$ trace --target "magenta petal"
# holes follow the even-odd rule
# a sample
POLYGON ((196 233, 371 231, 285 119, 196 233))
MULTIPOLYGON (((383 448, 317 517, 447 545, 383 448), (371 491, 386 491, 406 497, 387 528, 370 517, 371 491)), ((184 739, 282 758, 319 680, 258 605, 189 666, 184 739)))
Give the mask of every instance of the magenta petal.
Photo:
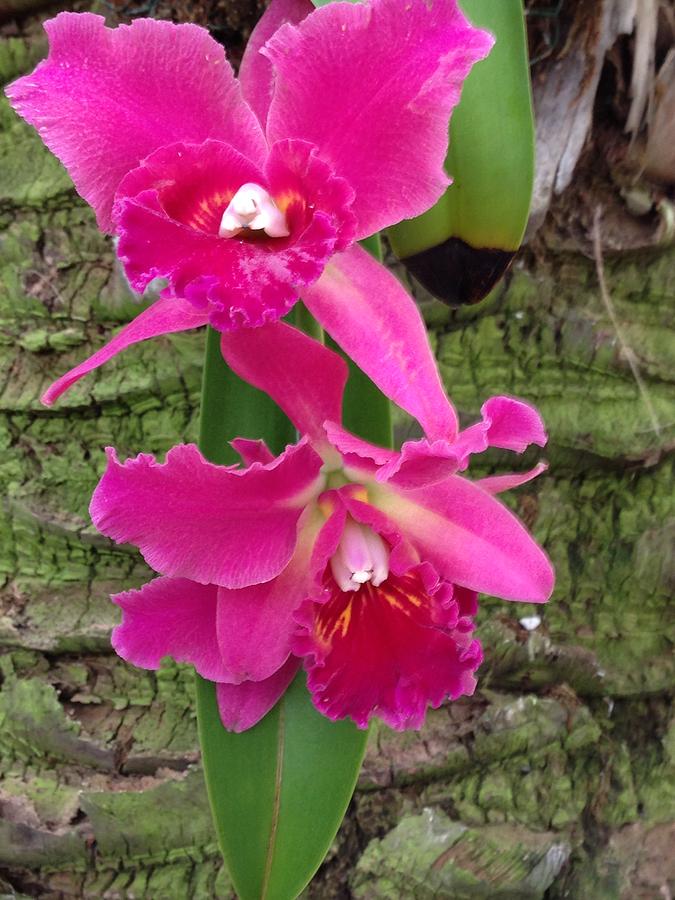
POLYGON ((296 329, 283 323, 264 325, 254 330, 247 329, 223 333, 221 340, 222 353, 229 366, 242 378, 269 395, 283 410, 302 435, 306 434, 315 442, 325 441, 323 423, 327 420, 341 420, 342 397, 348 374, 347 365, 341 357, 318 342, 296 329))
POLYGON ((191 24, 180 25, 145 18, 108 30, 102 16, 64 12, 44 24, 50 40, 50 56, 31 73, 10 85, 6 92, 17 112, 36 127, 47 146, 66 166, 80 195, 95 208, 100 228, 110 230, 114 194, 123 176, 157 148, 180 140, 199 143, 213 137, 229 143, 252 159, 262 163, 266 153, 265 140, 258 121, 245 102, 222 47, 203 29, 191 24))
POLYGON ((262 681, 272 675, 287 659, 291 651, 291 638, 295 628, 293 614, 310 593, 311 576, 309 566, 314 540, 323 520, 321 516, 314 515, 304 527, 300 527, 296 551, 286 568, 275 578, 268 582, 234 590, 223 588, 218 589, 217 631, 219 648, 228 674, 227 680, 237 683, 248 680, 262 681))
POLYGON ((265 465, 271 463, 275 458, 263 440, 254 440, 242 438, 236 438, 229 442, 233 448, 240 456, 245 465, 249 466, 256 462, 265 465))
POLYGON ((357 456, 381 466, 397 458, 398 454, 394 451, 374 445, 367 441, 352 434, 333 421, 326 421, 325 426, 325 431, 331 443, 343 456, 357 456))
POLYGON ((302 299, 312 313, 341 347, 390 399, 418 420, 429 439, 453 440, 457 431, 457 418, 451 403, 446 396, 421 316, 413 300, 392 274, 358 245, 333 257, 319 281, 301 291, 302 299))
POLYGON ((481 488, 461 477, 454 475, 434 485, 405 491, 386 486, 369 486, 371 501, 399 527, 401 532, 417 549, 422 559, 428 560, 446 581, 509 600, 545 602, 553 590, 554 574, 550 561, 516 516, 481 488))
POLYGON ((490 446, 506 449, 521 453, 533 443, 544 447, 547 441, 547 436, 542 418, 534 407, 522 401, 506 396, 496 396, 486 401, 481 409, 484 420, 488 425, 487 437, 490 446))
POLYGON ((247 43, 239 71, 239 79, 244 97, 256 114, 263 127, 265 126, 269 107, 272 99, 274 86, 274 75, 271 63, 260 51, 281 25, 288 23, 297 24, 314 10, 311 0, 273 0, 254 29, 247 43))
POLYGON ((151 338, 166 334, 180 332, 202 326, 207 322, 207 316, 194 308, 191 304, 172 298, 159 300, 143 311, 130 323, 124 327, 105 345, 86 360, 62 376, 50 386, 40 399, 43 404, 50 406, 65 392, 79 380, 93 370, 101 366, 129 346, 151 338))
POLYGON ((240 733, 256 725, 278 701, 289 686, 301 663, 294 657, 290 657, 284 665, 271 676, 263 681, 248 681, 238 684, 218 683, 216 687, 217 698, 221 720, 225 728, 236 733, 240 733))
POLYGON ((459 467, 459 460, 454 444, 446 441, 429 442, 424 440, 405 442, 402 446, 400 452, 378 471, 376 477, 378 481, 389 482, 399 487, 408 489, 432 484, 446 478, 457 471, 459 467))
POLYGON ((324 426, 329 443, 340 453, 345 471, 348 477, 358 481, 376 477, 380 467, 397 460, 398 454, 394 451, 379 447, 353 435, 340 426, 333 422, 327 421, 324 426))
POLYGON ((118 253, 124 264, 127 277, 134 288, 141 293, 156 276, 168 278, 176 293, 181 295, 185 286, 196 272, 217 275, 218 267, 210 269, 207 262, 209 255, 225 261, 239 250, 239 242, 217 237, 220 223, 227 205, 241 185, 248 182, 261 183, 261 169, 227 143, 208 141, 201 144, 180 143, 164 146, 146 158, 123 178, 117 191, 113 214, 116 230, 120 235, 118 253), (202 262, 194 262, 193 257, 198 254, 202 262))
POLYGON ((267 125, 269 142, 288 137, 305 139, 317 145, 323 158, 352 185, 357 195, 355 207, 359 223, 358 237, 364 237, 405 218, 417 216, 433 205, 449 184, 443 166, 447 151, 449 115, 459 100, 461 87, 473 64, 487 55, 494 41, 488 34, 471 27, 453 0, 430 3, 420 0, 372 0, 368 3, 329 5, 315 11, 297 26, 283 25, 261 51, 273 62, 277 77, 267 125))
POLYGON ((540 462, 529 471, 521 473, 512 473, 501 475, 490 476, 476 480, 474 483, 484 490, 491 494, 497 494, 520 486, 534 479, 547 470, 548 466, 545 462, 540 462))
POLYGON ((169 450, 165 463, 159 465, 151 455, 142 454, 121 464, 112 448, 107 448, 108 466, 94 493, 89 509, 97 529, 119 543, 130 543, 138 547, 150 566, 162 574, 189 578, 200 583, 236 588, 271 580, 289 563, 296 544, 296 525, 309 496, 320 487, 319 476, 321 460, 305 441, 290 447, 271 464, 264 466, 257 464, 239 471, 208 463, 194 445, 179 445, 169 450))
POLYGON ((436 708, 445 699, 473 693, 476 682, 474 674, 482 659, 480 646, 459 623, 460 608, 453 600, 450 585, 439 584, 426 565, 399 576, 390 575, 378 588, 369 583, 356 591, 341 591, 333 581, 329 599, 317 603, 307 602, 298 616, 302 628, 294 641, 294 652, 305 657, 309 690, 318 709, 332 719, 350 717, 364 729, 373 715, 379 717, 395 729, 421 728, 428 705, 436 708))
POLYGON ((318 279, 332 253, 353 237, 352 193, 344 181, 334 177, 326 164, 317 158, 312 146, 303 142, 281 142, 272 147, 263 172, 230 145, 212 140, 199 145, 179 143, 160 148, 121 181, 113 212, 120 237, 118 251, 130 281, 139 292, 156 276, 168 278, 171 294, 186 299, 209 314, 209 322, 221 331, 258 326, 282 317, 296 302, 299 288, 318 279), (271 238, 264 234, 219 237, 220 220, 235 192, 247 181, 261 185, 285 211, 290 234, 283 238, 271 238))
POLYGON ((536 409, 523 401, 507 396, 496 396, 486 401, 481 408, 482 420, 459 433, 454 450, 466 467, 470 454, 483 452, 487 447, 495 447, 521 453, 533 443, 543 447, 547 441, 547 436, 542 418, 536 409))
POLYGON ((148 669, 158 669, 162 658, 169 656, 178 662, 190 662, 202 677, 212 680, 225 679, 228 674, 218 647, 216 626, 217 588, 212 585, 200 585, 190 580, 160 577, 140 588, 115 595, 111 599, 123 610, 123 622, 112 631, 112 647, 124 659, 137 666, 148 669))

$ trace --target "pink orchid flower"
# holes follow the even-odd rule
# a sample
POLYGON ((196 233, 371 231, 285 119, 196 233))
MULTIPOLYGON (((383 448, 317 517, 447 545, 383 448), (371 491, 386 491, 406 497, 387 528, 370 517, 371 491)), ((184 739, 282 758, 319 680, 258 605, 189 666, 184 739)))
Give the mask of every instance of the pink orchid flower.
POLYGON ((104 347, 51 385, 42 399, 48 405, 83 376, 135 342, 208 324, 223 331, 275 321, 289 311, 299 296, 350 357, 394 400, 411 365, 421 370, 417 388, 422 394, 432 361, 406 345, 408 332, 415 332, 415 306, 395 278, 353 242, 432 207, 450 182, 443 169, 448 140, 448 121, 472 64, 486 56, 494 40, 469 24, 453 0, 369 0, 363 3, 337 3, 315 10, 309 0, 273 0, 249 41, 237 81, 220 45, 198 26, 145 19, 110 30, 100 16, 65 12, 44 24, 50 40, 49 58, 6 90, 10 101, 67 168, 80 194, 95 210, 100 228, 119 236, 118 251, 131 285, 140 293, 158 276, 168 282, 160 297, 104 347), (369 351, 393 341, 400 346, 384 362, 369 351), (349 298, 341 296, 344 283, 352 284, 349 298))
MULTIPOLYGON (((191 662, 203 676, 216 681, 222 719, 226 727, 240 731, 256 723, 279 697, 303 661, 315 706, 332 719, 349 716, 362 728, 374 714, 396 729, 421 727, 426 708, 473 691, 482 650, 472 635, 477 591, 540 604, 550 596, 554 576, 549 560, 517 518, 493 494, 521 484, 543 471, 542 463, 528 473, 494 476, 473 482, 457 473, 467 468, 470 455, 492 446, 522 452, 531 442, 543 446, 547 438, 539 414, 529 405, 509 397, 494 397, 483 406, 483 420, 448 439, 423 439, 405 443, 399 452, 377 447, 348 433, 339 425, 347 368, 341 357, 289 326, 279 323, 222 335, 223 356, 237 373, 273 397, 304 437, 275 459, 261 441, 232 441, 247 467, 211 465, 192 444, 173 447, 162 465, 146 454, 121 464, 110 448, 107 469, 92 499, 91 514, 96 527, 115 541, 133 543, 162 578, 114 598, 125 614, 112 639, 119 655, 142 667, 156 668, 164 655, 191 662)), ((455 419, 453 407, 445 397, 432 419, 455 419)))

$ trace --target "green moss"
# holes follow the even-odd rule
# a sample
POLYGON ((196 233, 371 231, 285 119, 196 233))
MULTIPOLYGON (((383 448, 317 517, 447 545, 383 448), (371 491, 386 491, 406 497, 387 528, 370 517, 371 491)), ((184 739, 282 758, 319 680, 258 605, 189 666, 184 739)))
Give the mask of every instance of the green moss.
POLYGON ((383 839, 372 841, 359 861, 351 880, 353 895, 358 898, 383 898, 414 897, 419 899, 444 898, 455 900, 470 900, 474 898, 542 898, 562 868, 569 855, 569 846, 548 835, 534 834, 511 828, 489 828, 478 831, 452 821, 442 813, 428 809, 420 815, 406 818, 383 839))

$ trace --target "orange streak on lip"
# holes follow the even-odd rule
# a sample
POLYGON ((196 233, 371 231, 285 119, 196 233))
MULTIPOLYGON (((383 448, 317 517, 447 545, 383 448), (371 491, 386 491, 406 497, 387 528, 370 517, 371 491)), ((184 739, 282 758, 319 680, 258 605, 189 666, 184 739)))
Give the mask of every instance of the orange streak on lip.
POLYGON ((303 210, 306 206, 304 198, 300 193, 291 190, 287 190, 273 196, 273 199, 277 207, 285 214, 291 205, 298 204, 303 210))

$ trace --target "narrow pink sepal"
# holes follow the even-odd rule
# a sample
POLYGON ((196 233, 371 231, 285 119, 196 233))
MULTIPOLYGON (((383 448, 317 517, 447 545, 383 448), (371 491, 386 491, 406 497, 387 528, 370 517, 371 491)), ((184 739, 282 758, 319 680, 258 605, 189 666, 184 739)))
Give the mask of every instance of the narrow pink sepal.
POLYGON ((219 683, 215 686, 221 720, 225 729, 238 733, 245 731, 257 724, 274 706, 286 690, 299 668, 300 662, 296 657, 290 657, 284 665, 271 676, 263 681, 246 681, 239 684, 219 683))
POLYGON ((431 486, 407 490, 394 489, 391 485, 381 486, 377 491, 376 505, 399 527, 401 532, 417 549, 422 559, 430 561, 442 578, 470 589, 506 599, 541 603, 548 599, 553 589, 554 573, 549 559, 516 516, 487 492, 465 478, 454 475, 431 486))
POLYGON ((311 312, 346 353, 391 400, 418 420, 430 440, 440 439, 453 440, 457 432, 457 417, 442 384, 423 321, 414 301, 391 273, 359 246, 354 246, 333 258, 317 282, 301 291, 301 297, 311 312))
POLYGON ((17 112, 37 129, 45 144, 64 163, 80 195, 95 209, 101 230, 110 230, 110 215, 115 192, 123 176, 157 148, 179 140, 199 143, 211 137, 228 142, 254 161, 263 162, 267 146, 259 122, 242 97, 240 88, 221 46, 201 27, 142 18, 110 30, 102 17, 88 13, 62 12, 44 25, 50 40, 50 54, 33 72, 10 85, 6 93, 17 112))
POLYGON ((255 464, 241 471, 207 462, 195 445, 179 445, 171 448, 162 464, 146 453, 120 464, 113 448, 107 448, 108 466, 92 497, 90 514, 97 529, 119 543, 130 543, 138 547, 149 565, 161 574, 189 578, 199 583, 238 588, 273 579, 287 565, 295 549, 297 522, 312 492, 320 487, 318 478, 322 460, 304 440, 290 447, 269 465, 255 464))
POLYGON ((191 580, 160 577, 146 584, 139 589, 113 595, 111 599, 123 610, 123 622, 113 629, 111 640, 113 648, 125 660, 137 666, 148 669, 158 669, 163 658, 169 656, 178 662, 191 663, 202 677, 212 680, 227 678, 228 671, 223 662, 218 645, 216 628, 217 588, 212 585, 200 585, 191 580))
POLYGON ((142 312, 130 323, 122 328, 110 341, 86 360, 62 376, 51 385, 41 397, 41 402, 49 407, 65 392, 84 376, 101 366, 131 345, 157 336, 189 330, 206 324, 208 317, 188 303, 177 299, 160 299, 142 312))
POLYGON ((406 218, 421 214, 436 202, 449 183, 443 167, 448 145, 448 120, 460 97, 461 85, 475 62, 486 56, 494 42, 490 35, 471 26, 452 0, 431 3, 419 0, 373 0, 367 3, 333 3, 315 11, 298 25, 283 25, 262 50, 275 66, 276 82, 267 122, 268 140, 296 137, 313 142, 338 174, 346 178, 357 193, 355 208, 359 223, 358 238, 366 236, 406 218))
POLYGON ((323 424, 326 420, 341 420, 342 398, 348 374, 347 365, 340 356, 298 330, 283 323, 274 323, 259 328, 222 333, 221 348, 225 361, 242 378, 269 395, 291 420, 301 434, 307 434, 312 441, 322 442, 326 439, 323 424))
POLYGON ((520 486, 531 481, 549 468, 546 462, 540 462, 534 468, 522 473, 512 473, 500 475, 488 476, 484 478, 477 479, 474 483, 484 490, 491 494, 497 494, 520 486))
POLYGON ((247 43, 239 71, 239 79, 244 97, 255 113, 264 129, 274 89, 274 74, 271 62, 260 51, 281 25, 288 23, 297 24, 313 11, 314 7, 310 0, 272 0, 255 27, 247 43))

